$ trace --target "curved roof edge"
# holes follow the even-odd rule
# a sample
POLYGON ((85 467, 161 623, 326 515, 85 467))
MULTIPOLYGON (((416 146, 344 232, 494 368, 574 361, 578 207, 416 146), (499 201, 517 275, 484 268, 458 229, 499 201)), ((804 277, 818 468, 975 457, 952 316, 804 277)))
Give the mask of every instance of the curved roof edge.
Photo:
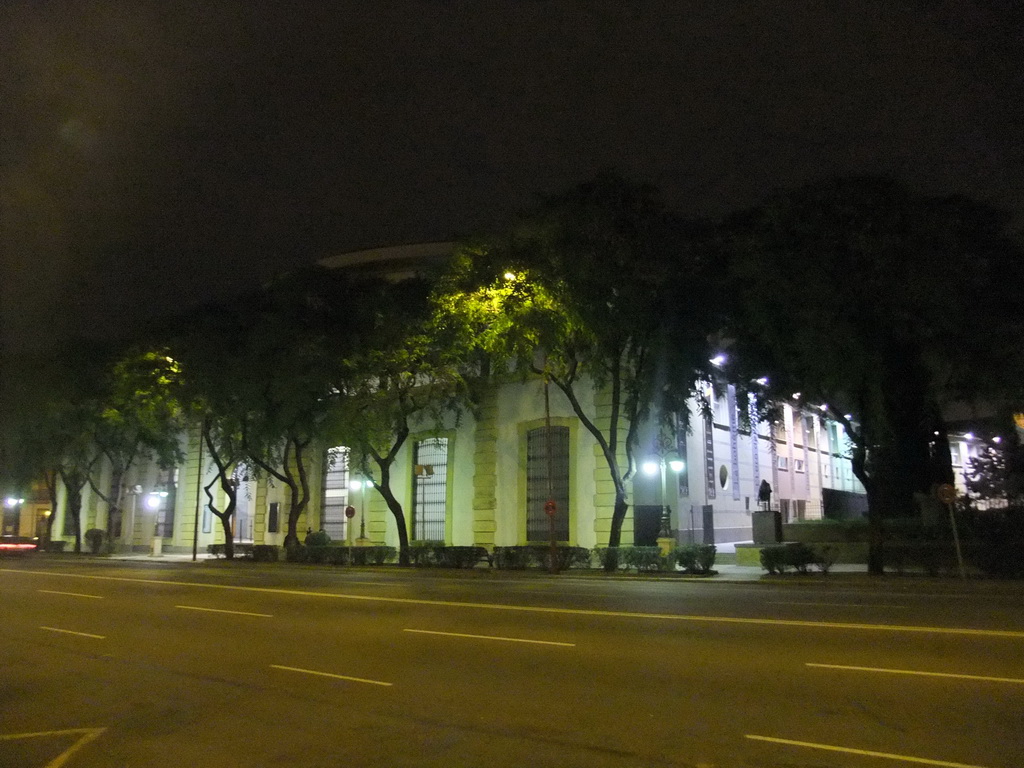
POLYGON ((387 271, 389 267, 401 269, 413 269, 417 266, 437 265, 452 255, 456 244, 452 241, 440 241, 441 242, 417 243, 367 249, 328 256, 318 261, 320 265, 330 269, 359 267, 380 269, 387 271))

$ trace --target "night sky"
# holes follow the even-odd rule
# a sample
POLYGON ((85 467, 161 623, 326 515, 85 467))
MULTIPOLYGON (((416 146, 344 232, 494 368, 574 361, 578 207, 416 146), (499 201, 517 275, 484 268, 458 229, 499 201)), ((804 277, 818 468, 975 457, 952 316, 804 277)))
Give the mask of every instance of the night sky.
POLYGON ((659 186, 669 204, 688 215, 714 215, 753 204, 769 192, 832 174, 888 172, 924 192, 963 192, 1007 208, 1024 221, 1024 4, 1013 0, 763 0, 530 0, 303 2, 127 0, 79 3, 5 0, 0 8, 0 177, 3 334, 8 354, 80 330, 103 333, 130 327, 134 321, 245 288, 288 266, 363 247, 451 238, 501 225, 543 193, 561 191, 608 167, 659 186))

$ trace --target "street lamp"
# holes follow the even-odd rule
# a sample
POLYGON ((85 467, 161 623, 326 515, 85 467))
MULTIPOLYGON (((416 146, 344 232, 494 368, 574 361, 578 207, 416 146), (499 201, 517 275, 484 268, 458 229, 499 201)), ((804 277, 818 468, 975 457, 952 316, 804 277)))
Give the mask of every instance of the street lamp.
POLYGON ((359 538, 355 542, 357 546, 366 546, 370 542, 366 539, 365 532, 365 515, 363 489, 371 484, 369 480, 349 479, 349 489, 360 491, 360 503, 359 507, 360 517, 360 533, 359 538))
POLYGON ((641 469, 644 474, 650 477, 660 473, 661 488, 660 497, 660 506, 661 514, 658 538, 664 554, 667 554, 672 542, 671 523, 671 506, 668 502, 669 498, 667 488, 667 470, 671 469, 677 475, 685 469, 685 463, 674 451, 654 459, 649 459, 643 462, 641 469))
POLYGON ((170 494, 166 491, 152 491, 146 495, 145 505, 154 512, 154 531, 151 546, 151 556, 160 556, 162 553, 162 533, 159 512, 161 506, 163 502, 170 494))
POLYGON ((141 485, 137 484, 126 490, 131 499, 131 503, 130 512, 127 525, 121 539, 123 548, 131 553, 134 540, 134 532, 137 502, 138 496, 142 495, 143 490, 141 485))

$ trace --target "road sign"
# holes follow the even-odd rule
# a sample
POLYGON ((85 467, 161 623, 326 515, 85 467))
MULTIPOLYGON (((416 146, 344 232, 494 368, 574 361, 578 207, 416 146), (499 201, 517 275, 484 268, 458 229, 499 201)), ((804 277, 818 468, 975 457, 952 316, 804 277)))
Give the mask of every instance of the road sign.
POLYGON ((941 484, 936 490, 936 496, 942 503, 951 504, 955 502, 958 496, 956 488, 952 485, 947 483, 948 484, 941 484))

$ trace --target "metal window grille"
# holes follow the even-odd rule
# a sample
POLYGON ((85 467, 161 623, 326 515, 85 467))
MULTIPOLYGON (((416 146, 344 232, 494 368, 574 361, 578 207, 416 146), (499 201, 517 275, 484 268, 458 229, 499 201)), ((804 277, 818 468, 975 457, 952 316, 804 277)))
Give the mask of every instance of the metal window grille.
POLYGON ((448 438, 432 438, 416 442, 414 449, 413 484, 413 525, 412 536, 413 540, 445 541, 447 483, 448 438))
POLYGON ((349 449, 343 445, 327 450, 324 478, 324 487, 321 518, 321 527, 334 540, 346 541, 348 533, 348 521, 344 513, 349 501, 349 449))
POLYGON ((549 497, 549 463, 551 472, 550 495, 557 505, 554 519, 556 540, 569 541, 569 428, 561 426, 551 427, 550 441, 544 427, 530 430, 527 435, 527 542, 548 542, 551 535, 549 518, 543 509, 549 497), (550 442, 552 460, 548 461, 548 446, 550 442))
POLYGON ((267 529, 268 533, 278 533, 280 530, 279 507, 279 502, 271 502, 268 507, 268 518, 267 529))

